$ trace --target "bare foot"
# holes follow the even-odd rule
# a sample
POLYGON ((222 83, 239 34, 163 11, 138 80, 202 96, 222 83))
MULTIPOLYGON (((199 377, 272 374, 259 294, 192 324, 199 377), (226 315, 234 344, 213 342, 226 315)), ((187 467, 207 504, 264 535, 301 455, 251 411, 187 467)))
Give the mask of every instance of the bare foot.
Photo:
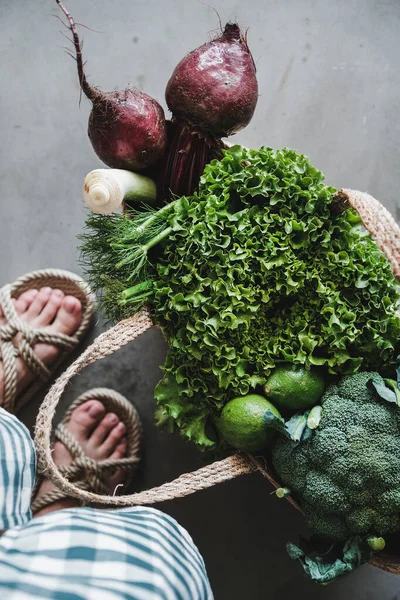
MULTIPOLYGON (((41 329, 49 333, 59 333, 71 335, 77 330, 81 322, 82 316, 81 312, 82 308, 80 301, 72 296, 65 296, 61 290, 44 287, 39 290, 33 289, 24 293, 17 299, 13 299, 14 306, 21 320, 36 329, 41 329)), ((58 359, 60 351, 57 347, 47 344, 37 343, 34 348, 35 353, 48 367, 58 359)), ((21 393, 35 377, 21 357, 17 358, 17 394, 21 393)), ((3 403, 4 393, 4 375, 2 362, 0 360, 0 407, 3 403)), ((7 322, 0 308, 0 325, 7 322)), ((21 335, 17 335, 13 341, 17 344, 21 335)))
MULTIPOLYGON (((124 458, 127 448, 125 434, 125 426, 114 413, 107 413, 102 403, 96 400, 88 400, 74 410, 71 415, 67 428, 79 443, 88 457, 98 461, 109 459, 124 458)), ((56 440, 52 454, 54 461, 57 465, 69 465, 72 459, 71 455, 62 442, 56 440)), ((76 506, 78 501, 72 497, 55 503, 35 513, 35 517, 41 516, 49 512, 76 506)), ((122 470, 109 477, 107 484, 108 491, 111 495, 117 486, 122 483, 126 475, 122 470)), ((45 479, 38 490, 37 498, 54 490, 54 486, 50 481, 45 479)))

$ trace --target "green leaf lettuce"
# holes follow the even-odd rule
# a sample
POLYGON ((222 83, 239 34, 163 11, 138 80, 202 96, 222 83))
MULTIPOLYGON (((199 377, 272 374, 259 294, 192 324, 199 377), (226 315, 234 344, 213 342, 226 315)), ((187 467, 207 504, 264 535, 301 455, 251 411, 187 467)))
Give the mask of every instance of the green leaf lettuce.
MULTIPOLYGON (((350 209, 339 215, 333 208, 334 189, 324 185, 323 176, 304 156, 287 149, 276 151, 266 147, 256 151, 235 146, 227 151, 221 161, 212 161, 206 168, 197 194, 181 203, 186 208, 173 216, 173 229, 156 264, 152 302, 155 320, 161 326, 170 346, 164 369, 167 382, 172 376, 179 403, 198 414, 218 415, 223 405, 233 397, 246 394, 263 383, 278 362, 322 366, 332 373, 354 372, 361 367, 376 369, 393 361, 397 351, 400 323, 396 313, 399 297, 398 287, 387 260, 364 229, 358 216, 350 209)), ((182 406, 178 418, 184 435, 188 435, 189 414, 182 406)), ((176 412, 175 405, 165 403, 156 393, 156 397, 172 417, 176 412)), ((202 429, 199 435, 191 432, 190 437, 200 445, 206 445, 202 429)))

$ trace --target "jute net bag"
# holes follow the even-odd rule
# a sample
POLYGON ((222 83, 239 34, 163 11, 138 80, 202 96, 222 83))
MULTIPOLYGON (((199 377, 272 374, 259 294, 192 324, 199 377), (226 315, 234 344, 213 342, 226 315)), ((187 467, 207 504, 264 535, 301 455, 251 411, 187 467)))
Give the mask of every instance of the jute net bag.
MULTIPOLYGON (((98 503, 113 507, 120 507, 138 505, 150 505, 188 495, 242 475, 258 471, 276 488, 280 486, 265 461, 261 461, 250 455, 242 453, 237 453, 192 472, 184 474, 173 481, 148 490, 128 495, 114 496, 99 495, 80 489, 60 474, 52 458, 51 447, 52 423, 57 405, 68 382, 85 367, 111 354, 136 338, 153 326, 148 312, 144 310, 119 323, 105 333, 101 334, 61 376, 51 388, 40 407, 36 424, 35 438, 39 470, 43 473, 62 491, 87 503, 98 503)), ((365 226, 389 261, 395 276, 400 281, 400 229, 391 215, 378 201, 368 194, 343 188, 336 195, 335 200, 339 209, 349 204, 358 212, 365 226)), ((373 565, 394 573, 400 573, 400 546, 397 554, 383 552, 376 554, 371 561, 373 565)), ((302 510, 289 495, 287 499, 296 509, 302 510)))

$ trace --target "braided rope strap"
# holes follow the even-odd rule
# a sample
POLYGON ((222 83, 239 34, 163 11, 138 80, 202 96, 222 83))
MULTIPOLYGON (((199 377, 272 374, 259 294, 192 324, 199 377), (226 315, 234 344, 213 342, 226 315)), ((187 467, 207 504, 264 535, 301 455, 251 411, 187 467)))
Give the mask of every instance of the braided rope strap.
MULTIPOLYGON (((81 490, 89 490, 94 493, 109 495, 110 491, 106 480, 120 469, 124 470, 124 486, 128 486, 134 471, 140 461, 139 453, 142 430, 141 422, 137 411, 127 399, 116 391, 105 388, 95 388, 84 393, 72 403, 55 432, 55 439, 61 441, 68 450, 72 458, 71 464, 59 466, 58 469, 62 476, 81 490), (101 401, 107 411, 115 412, 120 419, 125 425, 127 446, 126 457, 118 459, 110 459, 98 461, 88 457, 80 444, 67 428, 69 421, 74 410, 90 399, 101 401)), ((37 496, 38 490, 44 478, 40 477, 36 483, 33 495, 33 501, 31 507, 34 514, 53 503, 69 497, 65 492, 59 489, 37 496)), ((81 502, 82 505, 88 502, 81 502)))
POLYGON ((5 407, 8 411, 13 413, 22 407, 44 383, 72 350, 77 345, 89 328, 95 309, 95 298, 88 284, 79 276, 71 272, 58 269, 43 269, 30 272, 20 277, 14 283, 5 285, 0 291, 0 305, 7 322, 0 326, 0 358, 2 362, 5 375, 5 407), (12 299, 18 299, 25 291, 47 287, 60 289, 65 295, 72 295, 80 301, 82 306, 82 320, 77 330, 73 336, 45 333, 41 330, 34 329, 20 319, 15 309, 12 299), (58 357, 49 370, 36 355, 33 349, 34 345, 40 342, 46 343, 56 346, 61 349, 58 357), (35 376, 33 380, 23 393, 17 393, 17 377, 16 362, 18 357, 23 359, 35 376))
POLYGON ((52 458, 50 442, 50 434, 52 427, 52 422, 58 401, 69 380, 86 366, 111 354, 149 329, 154 326, 147 311, 143 311, 123 321, 98 337, 95 341, 60 377, 50 390, 40 407, 37 419, 35 441, 38 458, 38 464, 40 472, 50 479, 57 488, 66 495, 72 496, 91 503, 95 502, 115 506, 126 506, 152 504, 187 495, 241 475, 255 471, 257 467, 244 456, 235 455, 202 468, 193 473, 184 474, 174 481, 150 490, 133 494, 117 496, 103 495, 80 489, 73 483, 67 480, 56 466, 52 458))
POLYGON ((69 336, 59 333, 49 333, 41 329, 35 329, 22 321, 17 313, 11 298, 12 285, 5 285, 0 291, 0 306, 7 323, 0 326, 0 359, 3 363, 4 375, 4 400, 3 407, 10 412, 14 412, 17 393, 17 360, 19 356, 38 379, 46 380, 50 375, 50 371, 42 361, 34 352, 34 346, 38 343, 51 344, 62 350, 70 350, 78 344, 79 340, 76 336, 69 336))

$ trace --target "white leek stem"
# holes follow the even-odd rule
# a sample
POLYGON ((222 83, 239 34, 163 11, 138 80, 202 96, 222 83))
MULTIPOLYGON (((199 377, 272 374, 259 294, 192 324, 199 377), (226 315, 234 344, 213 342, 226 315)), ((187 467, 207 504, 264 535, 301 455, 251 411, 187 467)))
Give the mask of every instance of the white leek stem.
POLYGON ((84 184, 84 199, 86 204, 93 212, 103 214, 109 214, 115 211, 122 205, 123 201, 130 201, 135 203, 142 202, 153 204, 156 199, 156 186, 153 180, 147 177, 129 171, 118 169, 97 169, 92 171, 86 176, 84 184))

